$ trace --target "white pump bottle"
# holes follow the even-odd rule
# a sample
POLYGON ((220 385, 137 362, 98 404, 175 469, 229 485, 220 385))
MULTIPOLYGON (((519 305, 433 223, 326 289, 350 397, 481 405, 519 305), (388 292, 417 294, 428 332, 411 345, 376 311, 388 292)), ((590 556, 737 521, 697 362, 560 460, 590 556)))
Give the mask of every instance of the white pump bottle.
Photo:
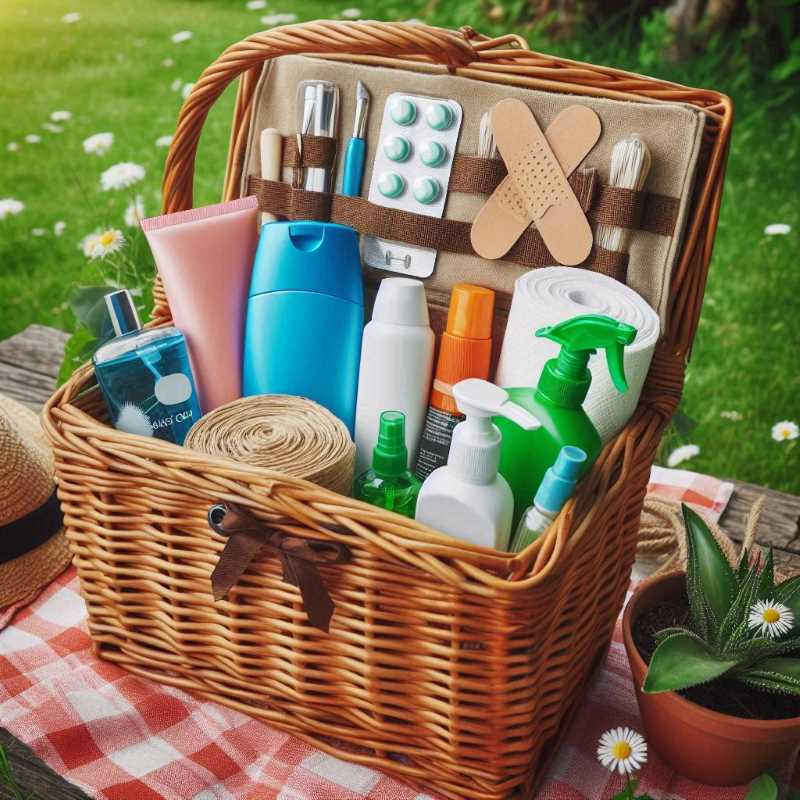
POLYGON ((506 391, 484 380, 472 378, 458 382, 452 389, 458 409, 467 417, 454 428, 447 464, 430 474, 423 484, 417 500, 416 520, 431 527, 477 545, 504 550, 508 549, 513 515, 513 495, 507 482, 498 472, 502 435, 491 418, 500 414, 526 430, 538 429, 542 424, 535 416, 509 399, 506 391))

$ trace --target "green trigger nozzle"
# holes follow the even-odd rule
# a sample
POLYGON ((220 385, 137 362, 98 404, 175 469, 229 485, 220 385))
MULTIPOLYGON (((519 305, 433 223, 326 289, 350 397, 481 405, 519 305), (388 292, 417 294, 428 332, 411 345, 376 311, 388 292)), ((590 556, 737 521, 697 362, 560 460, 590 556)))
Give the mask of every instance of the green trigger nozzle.
POLYGON ((615 388, 622 394, 629 389, 624 370, 624 348, 633 342, 637 333, 636 328, 628 324, 603 315, 581 315, 551 326, 544 327, 536 331, 536 336, 547 338, 562 346, 557 358, 549 360, 540 379, 539 388, 545 395, 552 397, 568 397, 582 403, 591 382, 591 375, 587 367, 590 356, 600 348, 606 351, 607 365, 615 388))

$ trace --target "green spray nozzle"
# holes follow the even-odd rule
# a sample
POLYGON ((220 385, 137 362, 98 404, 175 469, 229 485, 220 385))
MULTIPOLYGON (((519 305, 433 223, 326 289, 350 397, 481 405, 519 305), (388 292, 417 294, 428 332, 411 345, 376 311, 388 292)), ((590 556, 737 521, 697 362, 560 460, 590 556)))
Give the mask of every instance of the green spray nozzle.
POLYGON ((391 477, 399 475, 406 471, 408 464, 408 453, 405 441, 405 414, 399 411, 385 411, 380 414, 378 439, 373 449, 373 470, 381 477, 391 477))
POLYGON ((628 390, 623 361, 624 347, 634 341, 637 332, 635 327, 603 315, 582 315, 536 331, 536 336, 547 338, 562 346, 558 357, 547 362, 538 386, 539 390, 552 399, 559 399, 567 405, 582 404, 591 382, 591 375, 587 368, 589 358, 597 349, 605 349, 609 372, 615 387, 622 394, 628 390))

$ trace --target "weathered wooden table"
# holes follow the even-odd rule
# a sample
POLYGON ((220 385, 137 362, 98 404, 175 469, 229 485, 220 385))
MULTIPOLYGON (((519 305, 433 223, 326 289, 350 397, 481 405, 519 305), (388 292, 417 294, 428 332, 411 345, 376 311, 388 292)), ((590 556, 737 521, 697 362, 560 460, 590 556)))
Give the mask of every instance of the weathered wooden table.
MULTIPOLYGON (((33 325, 21 333, 0 343, 0 391, 38 410, 54 389, 67 335, 55 329, 33 325)), ((733 480, 735 487, 733 497, 720 522, 734 541, 741 542, 749 509, 759 495, 767 495, 767 500, 756 537, 759 543, 773 545, 777 567, 786 574, 800 572, 800 497, 733 480)), ((58 776, 17 739, 0 727, 0 744, 5 750, 16 780, 25 797, 32 791, 39 800, 87 800, 84 793, 58 776)), ((0 799, 17 797, 9 790, 0 786, 0 799)))

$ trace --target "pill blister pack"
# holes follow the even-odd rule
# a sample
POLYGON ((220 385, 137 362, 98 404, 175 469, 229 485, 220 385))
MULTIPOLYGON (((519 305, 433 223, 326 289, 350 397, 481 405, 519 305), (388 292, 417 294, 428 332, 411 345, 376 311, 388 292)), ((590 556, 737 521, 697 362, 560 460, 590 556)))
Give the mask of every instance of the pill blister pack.
MULTIPOLYGON (((451 170, 462 122, 462 107, 454 100, 399 93, 390 94, 384 107, 379 142, 374 161, 368 196, 370 202, 389 208, 395 208, 441 219, 444 213, 451 170)), ((362 259, 370 266, 413 277, 423 278, 432 275, 438 251, 364 235, 362 259)))

